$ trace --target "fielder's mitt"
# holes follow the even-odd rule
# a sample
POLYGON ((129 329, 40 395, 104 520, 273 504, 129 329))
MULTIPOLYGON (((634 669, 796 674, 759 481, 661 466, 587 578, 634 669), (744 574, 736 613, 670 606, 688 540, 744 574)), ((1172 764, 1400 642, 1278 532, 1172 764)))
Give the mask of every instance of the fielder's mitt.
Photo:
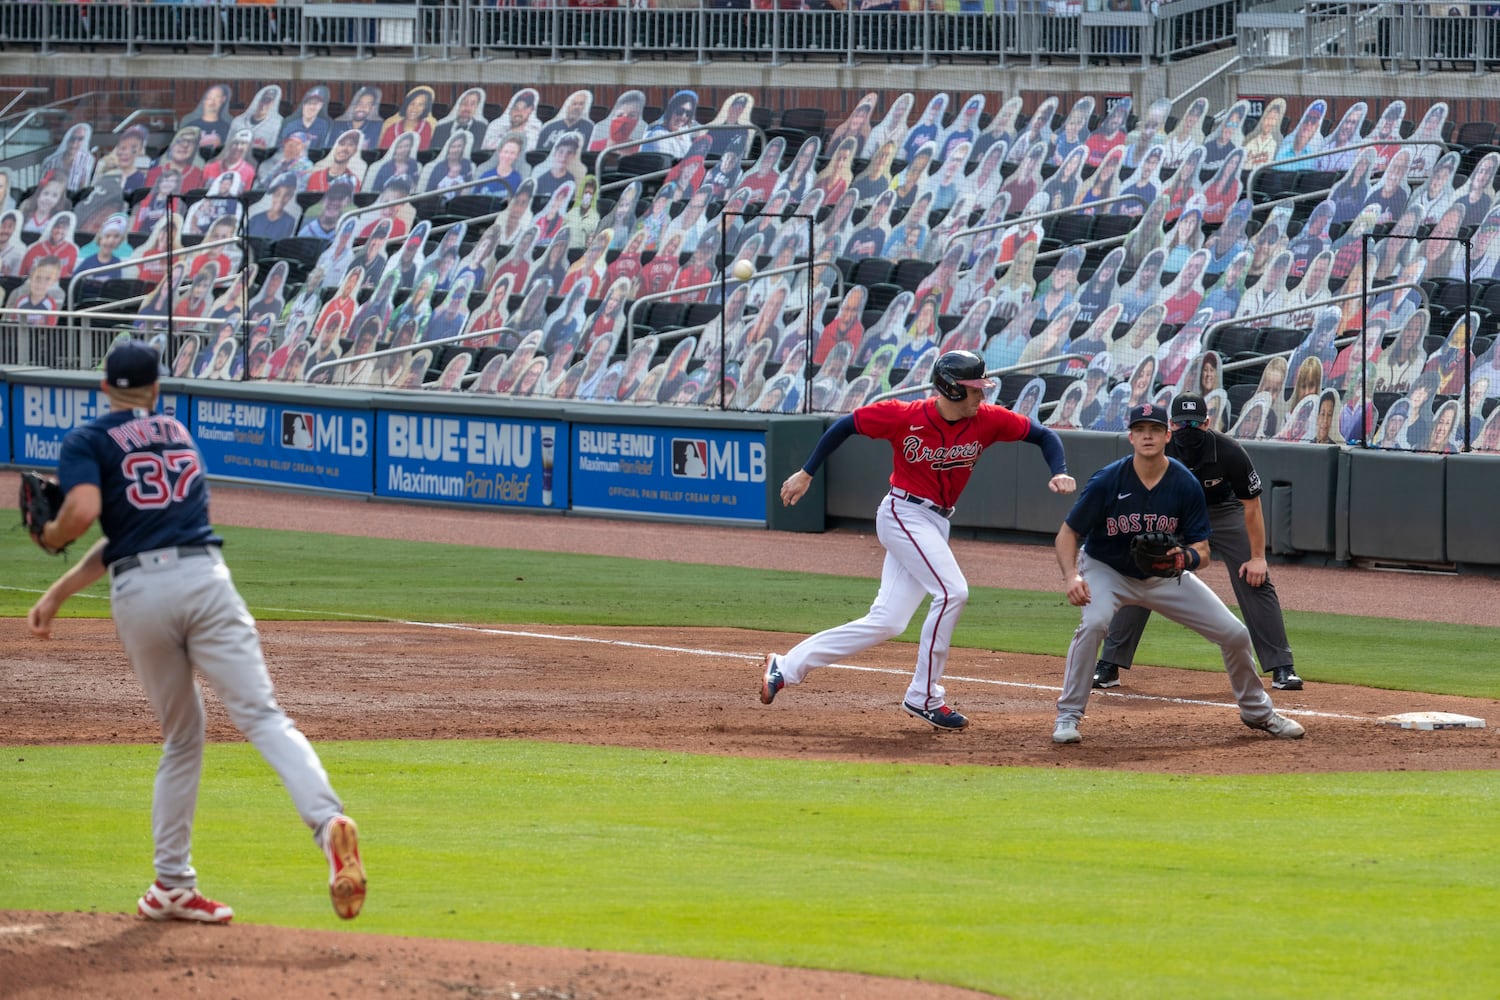
POLYGON ((1135 536, 1131 542, 1131 555, 1138 568, 1148 576, 1170 578, 1178 578, 1187 566, 1187 556, 1182 542, 1173 533, 1161 531, 1150 531, 1135 536))
POLYGON ((22 472, 19 493, 19 504, 23 525, 38 545, 51 555, 59 554, 67 547, 53 548, 43 542, 43 529, 48 522, 55 519, 64 502, 64 494, 56 482, 32 472, 22 472))

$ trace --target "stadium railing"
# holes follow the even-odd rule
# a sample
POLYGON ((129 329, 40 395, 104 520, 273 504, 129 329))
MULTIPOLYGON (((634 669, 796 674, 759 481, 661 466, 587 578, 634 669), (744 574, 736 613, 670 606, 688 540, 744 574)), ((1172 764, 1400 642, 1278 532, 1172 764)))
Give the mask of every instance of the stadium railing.
POLYGON ((701 64, 728 58, 782 63, 796 59, 830 58, 850 67, 861 61, 917 60, 924 66, 959 60, 999 65, 1058 59, 1080 62, 1111 56, 1168 61, 1233 41, 1236 18, 1249 0, 1177 0, 1163 4, 1126 0, 1105 6, 1102 0, 928 0, 924 9, 752 9, 749 0, 699 0, 637 9, 634 5, 575 7, 547 3, 522 7, 485 0, 423 0, 417 3, 305 3, 281 0, 269 3, 229 4, 199 0, 171 3, 142 0, 97 0, 91 3, 0 3, 0 33, 7 45, 36 46, 43 54, 65 49, 124 46, 126 54, 165 47, 176 52, 207 47, 214 54, 266 51, 368 56, 382 50, 414 59, 521 56, 556 61, 583 54, 630 61, 643 57, 690 58, 701 64))
MULTIPOLYGON (((997 379, 1009 374, 1053 367, 1064 362, 1077 361, 1089 362, 1091 355, 1072 353, 1065 353, 1006 367, 987 370, 984 374, 986 378, 997 379)), ((870 397, 869 403, 932 390, 931 380, 925 380, 921 383, 894 388, 870 397)), ((1044 403, 1042 407, 1050 408, 1051 403, 1044 403)))
POLYGON ((1477 75, 1500 68, 1500 19, 1488 11, 1486 3, 1428 3, 1417 0, 1355 0, 1345 3, 1310 3, 1303 0, 1279 0, 1247 10, 1238 20, 1238 46, 1242 57, 1252 67, 1297 61, 1305 71, 1319 64, 1340 66, 1348 72, 1384 69, 1393 75, 1411 67, 1422 73, 1466 64, 1477 75))

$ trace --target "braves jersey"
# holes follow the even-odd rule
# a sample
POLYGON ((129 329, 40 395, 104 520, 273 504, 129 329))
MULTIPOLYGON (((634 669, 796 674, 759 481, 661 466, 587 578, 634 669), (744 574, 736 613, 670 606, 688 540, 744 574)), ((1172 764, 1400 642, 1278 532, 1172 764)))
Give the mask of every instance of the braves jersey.
POLYGON ((981 404, 976 416, 951 423, 939 415, 935 396, 921 401, 888 400, 860 407, 852 414, 857 432, 864 436, 891 441, 893 455, 892 486, 945 507, 954 507, 985 447, 996 442, 1018 441, 1026 438, 1031 425, 1029 419, 998 405, 981 404))
POLYGON ((1133 537, 1148 531, 1173 532, 1187 545, 1208 539, 1210 527, 1203 490, 1189 469, 1176 459, 1168 459, 1168 469, 1154 488, 1147 490, 1134 470, 1133 456, 1127 456, 1102 468, 1090 478, 1064 522, 1084 539, 1083 551, 1124 575, 1145 580, 1146 576, 1135 564, 1129 551, 1133 537))
POLYGON ((1168 456, 1183 462, 1199 481, 1210 506, 1258 497, 1262 492, 1261 481, 1247 454, 1239 443, 1226 435, 1205 429, 1203 443, 1199 448, 1189 449, 1179 444, 1178 435, 1172 437, 1165 448, 1168 456))
POLYGON ((58 475, 64 494, 82 483, 98 486, 101 496, 100 525, 108 541, 102 556, 106 565, 138 553, 172 546, 222 544, 208 521, 209 490, 200 453, 186 428, 173 417, 139 410, 118 410, 67 433, 61 445, 58 475))

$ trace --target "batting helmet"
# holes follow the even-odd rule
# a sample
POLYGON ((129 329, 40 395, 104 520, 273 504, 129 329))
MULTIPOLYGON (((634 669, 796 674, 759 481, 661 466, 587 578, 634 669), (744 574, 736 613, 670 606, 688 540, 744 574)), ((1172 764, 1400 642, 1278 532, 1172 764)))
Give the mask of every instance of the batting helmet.
POLYGON ((933 368, 932 383, 941 395, 952 401, 965 400, 967 386, 985 389, 994 387, 996 383, 992 380, 985 378, 985 364, 982 358, 971 351, 948 351, 940 356, 933 368))

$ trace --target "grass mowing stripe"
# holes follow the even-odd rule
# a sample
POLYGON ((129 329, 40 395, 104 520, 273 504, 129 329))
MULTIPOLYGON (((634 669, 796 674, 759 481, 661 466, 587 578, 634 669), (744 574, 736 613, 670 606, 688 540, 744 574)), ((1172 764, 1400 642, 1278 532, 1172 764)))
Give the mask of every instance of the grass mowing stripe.
MULTIPOLYGON (((438 622, 526 621, 539 623, 685 627, 734 625, 776 631, 811 632, 864 614, 872 594, 871 580, 846 577, 394 541, 229 527, 223 530, 235 578, 252 609, 263 618, 370 617, 438 622), (300 607, 314 609, 301 614, 268 610, 300 607)), ((1300 672, 1311 682, 1346 682, 1393 689, 1500 698, 1500 665, 1492 656, 1498 629, 1289 611, 1286 621, 1300 672)), ((953 641, 960 646, 1061 656, 1077 623, 1079 613, 1058 593, 975 588, 953 641)), ((1148 627, 1137 661, 1219 671, 1223 667, 1214 647, 1170 622, 1148 627)), ((43 558, 22 534, 0 535, 0 554, 9 587, 44 589, 61 569, 56 561, 43 558)), ((20 590, 0 591, 0 616, 23 616, 35 597, 20 590)), ((108 615, 104 601, 73 601, 64 613, 96 617, 108 615)), ((915 641, 920 615, 903 638, 915 641)))
MULTIPOLYGON (((1491 836, 1500 793, 1489 773, 1372 774, 1198 778, 1059 770, 776 762, 512 741, 390 742, 320 744, 336 786, 361 824, 372 883, 370 905, 352 930, 714 957, 927 978, 1028 998, 1494 995, 1500 988, 1490 946, 1500 904, 1491 836)), ((126 910, 149 879, 148 804, 155 750, 143 747, 32 747, 6 749, 0 907, 126 910)), ((337 927, 321 886, 327 872, 274 777, 248 745, 211 746, 194 855, 206 890, 236 906, 244 922, 337 927)))

